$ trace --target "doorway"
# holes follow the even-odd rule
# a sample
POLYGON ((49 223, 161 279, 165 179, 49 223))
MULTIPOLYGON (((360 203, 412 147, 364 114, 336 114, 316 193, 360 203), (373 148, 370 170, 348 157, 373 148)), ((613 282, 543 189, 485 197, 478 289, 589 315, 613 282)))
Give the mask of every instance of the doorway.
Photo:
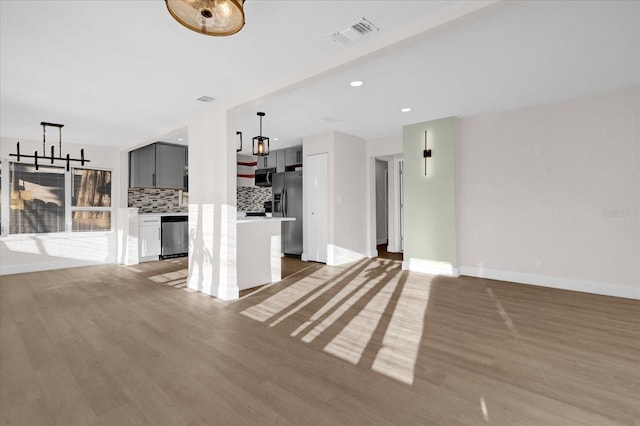
POLYGON ((397 156, 375 157, 373 178, 374 188, 373 196, 375 200, 371 208, 375 210, 375 225, 372 230, 376 246, 377 256, 386 259, 403 260, 402 247, 402 160, 397 156))
POLYGON ((388 245, 388 222, 389 218, 388 199, 388 162, 377 159, 375 161, 375 191, 376 201, 375 205, 376 211, 376 245, 388 245))

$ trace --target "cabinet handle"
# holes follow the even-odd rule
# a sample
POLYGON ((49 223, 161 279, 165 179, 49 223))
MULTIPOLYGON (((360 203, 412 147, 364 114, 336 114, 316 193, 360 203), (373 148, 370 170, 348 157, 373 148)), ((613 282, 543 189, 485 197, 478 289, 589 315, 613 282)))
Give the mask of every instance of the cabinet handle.
POLYGON ((156 185, 156 175, 154 172, 152 175, 152 186, 155 187, 156 185))

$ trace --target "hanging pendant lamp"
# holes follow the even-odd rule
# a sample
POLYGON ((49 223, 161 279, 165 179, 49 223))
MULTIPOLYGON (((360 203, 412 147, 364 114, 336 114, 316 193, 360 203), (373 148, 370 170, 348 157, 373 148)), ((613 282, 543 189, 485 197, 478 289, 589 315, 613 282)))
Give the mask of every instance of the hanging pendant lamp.
POLYGON ((260 118, 260 132, 259 136, 253 137, 253 155, 262 156, 269 155, 269 138, 265 136, 262 136, 262 119, 266 114, 263 112, 258 112, 257 114, 260 118))
POLYGON ((193 31, 212 36, 225 36, 234 34, 241 30, 245 23, 244 11, 243 8, 244 0, 165 0, 166 5, 169 12, 176 21, 193 31))

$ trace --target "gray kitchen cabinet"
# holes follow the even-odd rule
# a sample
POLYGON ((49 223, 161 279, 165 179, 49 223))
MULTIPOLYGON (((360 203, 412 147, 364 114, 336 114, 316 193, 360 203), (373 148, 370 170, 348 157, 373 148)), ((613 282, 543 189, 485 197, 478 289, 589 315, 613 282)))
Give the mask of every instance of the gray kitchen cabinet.
POLYGON ((269 168, 269 155, 265 155, 267 156, 256 156, 257 165, 257 169, 264 169, 269 168))
POLYGON ((151 144, 130 152, 129 157, 130 187, 155 187, 156 152, 155 145, 151 144))
POLYGON ((302 157, 302 146, 298 146, 294 147, 285 149, 285 166, 297 166, 302 165, 303 160, 302 157))
POLYGON ((256 156, 257 160, 257 169, 276 168, 276 172, 284 171, 284 153, 280 151, 270 151, 269 155, 263 156, 256 156), (283 170, 279 170, 280 167, 283 170))
POLYGON ((156 176, 155 183, 155 187, 160 188, 173 188, 184 189, 185 163, 186 150, 184 146, 163 144, 156 143, 156 155, 155 170, 156 176))
POLYGON ((187 170, 186 166, 188 159, 186 146, 163 143, 156 143, 134 150, 129 153, 129 187, 148 187, 163 188, 186 189, 186 180, 185 178, 187 170))
POLYGON ((285 171, 285 151, 283 150, 279 150, 275 152, 276 156, 276 163, 275 168, 276 166, 276 172, 280 173, 285 171))

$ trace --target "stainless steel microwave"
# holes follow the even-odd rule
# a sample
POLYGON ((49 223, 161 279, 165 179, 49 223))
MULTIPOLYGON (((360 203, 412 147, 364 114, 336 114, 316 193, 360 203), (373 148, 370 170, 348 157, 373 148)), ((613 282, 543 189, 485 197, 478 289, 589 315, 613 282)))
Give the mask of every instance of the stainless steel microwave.
POLYGON ((266 168, 264 169, 260 169, 256 170, 255 175, 255 185, 263 187, 272 187, 272 175, 276 172, 276 168, 266 168))

